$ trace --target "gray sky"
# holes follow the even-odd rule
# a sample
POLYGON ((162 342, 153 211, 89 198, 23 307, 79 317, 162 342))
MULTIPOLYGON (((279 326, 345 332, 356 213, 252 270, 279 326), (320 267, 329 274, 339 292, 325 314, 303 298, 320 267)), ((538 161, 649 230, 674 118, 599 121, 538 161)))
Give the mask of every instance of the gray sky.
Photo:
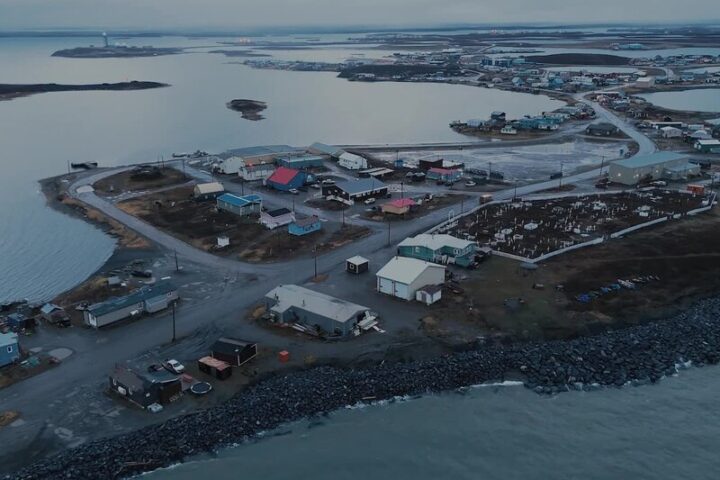
POLYGON ((718 0, 408 0, 0 0, 0 28, 87 27, 122 27, 145 28, 194 27, 216 27, 385 25, 406 26, 457 23, 589 22, 681 22, 704 21, 720 18, 718 0))

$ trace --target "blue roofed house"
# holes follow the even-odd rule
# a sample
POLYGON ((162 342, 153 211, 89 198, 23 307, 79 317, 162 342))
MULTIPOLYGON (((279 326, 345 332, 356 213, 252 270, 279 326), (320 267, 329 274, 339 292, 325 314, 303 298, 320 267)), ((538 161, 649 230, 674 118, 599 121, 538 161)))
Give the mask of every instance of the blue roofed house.
POLYGON ((17 362, 20 358, 20 349, 18 339, 18 335, 15 333, 9 332, 11 333, 0 333, 0 367, 2 367, 17 362))
POLYGON ((288 231, 291 235, 300 236, 306 235, 317 231, 321 230, 322 226, 320 219, 317 216, 313 215, 312 216, 304 217, 297 219, 288 225, 288 231))
POLYGON ((239 196, 228 193, 225 193, 217 198, 217 206, 218 210, 223 210, 238 215, 242 216, 254 214, 259 214, 262 208, 262 198, 260 195, 254 194, 243 196, 239 196))
POLYGON ((475 242, 460 239, 456 237, 446 234, 421 234, 414 237, 409 237, 398 244, 398 254, 403 257, 408 257, 435 263, 446 264, 455 264, 462 267, 469 267, 474 263, 478 248, 475 242))

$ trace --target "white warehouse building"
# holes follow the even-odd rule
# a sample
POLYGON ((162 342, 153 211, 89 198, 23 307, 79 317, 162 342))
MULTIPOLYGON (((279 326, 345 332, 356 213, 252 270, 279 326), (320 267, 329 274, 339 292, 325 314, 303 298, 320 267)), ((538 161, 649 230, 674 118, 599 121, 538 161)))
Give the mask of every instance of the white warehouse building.
POLYGON ((429 285, 442 285, 445 280, 445 266, 440 265, 412 258, 395 256, 376 274, 377 288, 378 292, 407 300, 415 299, 417 291, 429 285))
POLYGON ((685 155, 672 152, 658 152, 653 154, 637 156, 612 162, 609 168, 609 181, 626 185, 635 185, 645 179, 650 179, 654 180, 661 179, 677 180, 684 179, 689 175, 697 175, 700 169, 699 165, 689 163, 685 155))

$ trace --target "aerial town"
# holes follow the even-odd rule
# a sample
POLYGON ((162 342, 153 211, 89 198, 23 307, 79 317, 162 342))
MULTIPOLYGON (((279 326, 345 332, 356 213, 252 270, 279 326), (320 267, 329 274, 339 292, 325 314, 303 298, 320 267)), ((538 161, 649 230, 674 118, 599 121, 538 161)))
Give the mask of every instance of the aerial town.
MULTIPOLYGON (((716 272, 720 263, 712 248, 720 240, 716 183, 720 175, 720 127, 715 112, 673 109, 652 103, 647 94, 718 88, 720 56, 691 54, 641 56, 655 46, 633 41, 607 43, 608 53, 548 53, 522 42, 482 45, 463 35, 431 44, 422 34, 377 34, 371 40, 396 50, 381 58, 352 58, 340 63, 266 58, 242 60, 243 68, 338 73, 341 82, 442 83, 547 96, 564 104, 552 110, 518 117, 499 109, 484 117, 456 119, 441 125, 460 135, 456 142, 345 144, 328 137, 306 145, 267 144, 237 147, 224 151, 167 152, 139 163, 108 165, 91 157, 67 164, 67 172, 40 181, 48 206, 99 228, 116 240, 115 251, 100 269, 74 288, 39 303, 20 299, 0 305, 0 388, 19 392, 38 377, 60 382, 65 369, 74 368, 76 346, 103 345, 98 357, 83 356, 82 376, 102 379, 67 400, 54 423, 75 422, 65 445, 82 445, 98 425, 120 434, 213 408, 226 408, 242 394, 292 372, 338 368, 428 360, 464 351, 468 345, 499 349, 514 342, 572 341, 616 324, 636 325, 641 317, 672 313, 679 304, 720 287, 716 272), (132 342, 143 346, 143 355, 130 355, 132 342), (84 409, 106 413, 81 419, 84 409)), ((466 378, 481 383, 500 373, 503 381, 520 371, 527 386, 541 395, 629 382, 602 368, 552 375, 519 352, 511 363, 466 378)), ((189 440, 161 458, 136 462, 131 454, 112 464, 114 479, 156 468, 205 449, 189 440)), ((103 46, 65 50, 55 56, 90 58, 183 54, 181 48, 130 52, 126 46, 110 44, 103 33, 103 46)), ((0 429, 16 424, 18 442, 30 442, 35 432, 21 423, 34 407, 0 410, 0 429)), ((254 110, 237 121, 271 118, 273 104, 246 99, 254 110)), ((388 397, 358 388, 364 396, 346 393, 354 403, 388 397)), ((654 382, 664 372, 650 368, 640 374, 654 382)), ((256 428, 278 425, 264 413, 256 428)), ((321 411, 299 406, 296 417, 321 411)), ((422 390, 445 390, 422 382, 422 390)))

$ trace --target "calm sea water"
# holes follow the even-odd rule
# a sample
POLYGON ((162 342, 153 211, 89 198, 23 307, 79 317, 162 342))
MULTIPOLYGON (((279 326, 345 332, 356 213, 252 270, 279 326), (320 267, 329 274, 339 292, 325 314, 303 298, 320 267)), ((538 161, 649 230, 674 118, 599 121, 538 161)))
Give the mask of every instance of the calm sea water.
MULTIPOLYGON (((442 84, 357 83, 336 78, 334 73, 289 72, 251 69, 221 55, 206 53, 210 49, 229 48, 217 45, 218 39, 189 40, 181 38, 139 39, 128 43, 201 47, 189 54, 154 58, 120 59, 68 59, 49 56, 57 49, 100 42, 99 38, 5 39, 0 39, 0 83, 85 83, 148 80, 170 83, 170 88, 131 92, 79 92, 42 94, 0 103, 0 231, 0 302, 24 298, 45 300, 83 280, 103 263, 111 253, 115 242, 97 229, 46 208, 36 180, 65 172, 69 161, 96 161, 105 166, 155 160, 161 155, 201 149, 216 153, 233 147, 278 143, 308 145, 316 140, 332 143, 392 143, 467 140, 448 128, 449 121, 490 116, 492 110, 504 110, 511 116, 534 114, 562 105, 545 97, 442 84), (232 98, 250 98, 267 102, 266 121, 249 122, 224 106, 232 98)), ((358 54, 373 56, 388 54, 363 47, 352 49, 327 47, 314 50, 268 52, 279 57, 334 61, 358 54)))
POLYGON ((329 419, 292 424, 269 434, 262 440, 222 451, 216 458, 204 458, 144 476, 150 480, 187 480, 199 478, 230 479, 242 477, 267 479, 304 478, 336 480, 354 480, 368 478, 414 479, 554 479, 602 480, 631 479, 638 480, 717 479, 720 468, 720 415, 716 406, 720 388, 717 368, 688 371, 653 386, 564 394, 553 397, 540 397, 519 386, 475 388, 465 395, 453 393, 332 413, 329 419))
POLYGON ((701 89, 670 92, 659 92, 642 95, 642 98, 652 103, 661 107, 677 110, 687 110, 711 112, 720 112, 720 89, 712 88, 710 89, 701 89))

